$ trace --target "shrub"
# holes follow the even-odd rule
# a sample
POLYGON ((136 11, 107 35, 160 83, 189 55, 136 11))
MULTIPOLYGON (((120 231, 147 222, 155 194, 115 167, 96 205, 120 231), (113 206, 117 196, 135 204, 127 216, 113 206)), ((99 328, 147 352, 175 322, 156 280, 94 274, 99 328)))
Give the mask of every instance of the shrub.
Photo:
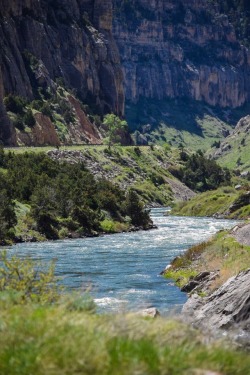
MULTIPOLYGON (((51 263, 49 267, 43 271, 41 269, 41 265, 38 264, 35 268, 33 261, 30 259, 21 260, 14 256, 12 258, 8 259, 6 250, 0 254, 0 260, 3 264, 2 268, 0 268, 0 290, 1 292, 5 291, 17 293, 18 303, 25 304, 29 302, 38 302, 42 304, 54 302, 58 300, 60 295, 59 292, 60 290, 57 284, 57 280, 54 274, 54 263, 51 263)), ((44 264, 42 268, 44 269, 44 264)))
POLYGON ((10 94, 8 96, 4 98, 4 104, 6 108, 6 110, 14 113, 21 114, 23 113, 25 105, 26 105, 26 101, 22 98, 21 97, 10 94))
POLYGON ((15 119, 13 120, 13 124, 15 128, 20 129, 18 130, 23 131, 25 128, 22 116, 21 115, 17 115, 15 119))
POLYGON ((31 110, 29 108, 25 114, 23 118, 24 123, 29 127, 33 127, 35 125, 36 121, 31 110))

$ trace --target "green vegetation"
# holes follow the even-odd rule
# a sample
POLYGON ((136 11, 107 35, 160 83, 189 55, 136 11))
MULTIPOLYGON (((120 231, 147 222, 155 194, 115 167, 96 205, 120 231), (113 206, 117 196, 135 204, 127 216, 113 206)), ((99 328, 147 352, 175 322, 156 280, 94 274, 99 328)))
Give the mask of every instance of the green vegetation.
POLYGON ((186 284, 191 276, 194 276, 201 272, 209 270, 210 271, 215 271, 219 270, 219 275, 214 280, 209 289, 212 291, 219 287, 231 277, 236 275, 241 271, 250 268, 250 246, 245 246, 238 243, 237 242, 228 231, 220 231, 214 238, 209 241, 194 246, 189 249, 183 254, 172 261, 171 266, 165 273, 165 277, 170 278, 175 280, 178 286, 182 286, 186 284))
MULTIPOLYGON (((169 178, 174 179, 168 170, 168 166, 179 164, 180 160, 178 149, 170 149, 169 145, 151 147, 147 146, 143 147, 125 146, 113 146, 110 151, 106 146, 61 146, 59 151, 81 151, 87 167, 91 171, 99 176, 105 175, 106 179, 110 180, 118 185, 125 190, 133 187, 144 203, 151 203, 165 205, 170 205, 174 198, 173 193, 167 180, 169 178)), ((54 148, 48 147, 22 147, 10 150, 16 155, 21 155, 26 152, 38 153, 43 152, 47 152, 54 148)))
POLYGON ((107 137, 108 149, 110 150, 112 144, 116 143, 120 140, 121 136, 121 132, 127 130, 128 125, 126 121, 125 120, 121 120, 120 118, 113 114, 108 114, 104 116, 104 120, 103 123, 107 128, 107 137))
POLYGON ((231 187, 222 187, 216 190, 212 191, 208 191, 201 194, 197 195, 188 202, 181 202, 176 205, 172 210, 172 214, 176 214, 184 216, 211 216, 215 215, 219 217, 224 217, 232 219, 244 219, 250 217, 250 197, 247 191, 249 190, 249 186, 247 184, 243 189, 238 191, 231 187))
POLYGON ((250 365, 249 355, 222 342, 215 342, 207 344, 201 333, 177 321, 158 318, 154 320, 140 317, 133 315, 99 316, 95 314, 93 302, 88 295, 82 295, 70 296, 63 294, 57 289, 53 275, 53 267, 45 271, 38 271, 36 264, 32 270, 29 260, 7 259, 6 254, 2 254, 4 264, 0 271, 0 301, 1 305, 0 316, 1 327, 0 344, 0 373, 4 375, 53 374, 53 375, 66 374, 74 375, 79 374, 120 375, 131 374, 180 375, 205 370, 220 372, 226 375, 246 375, 250 365))
MULTIPOLYGON (((138 198, 135 211, 131 212, 131 196, 138 196, 130 190, 127 194, 117 186, 102 178, 97 181, 82 163, 72 165, 68 163, 60 163, 52 160, 43 153, 25 153, 17 156, 12 153, 5 153, 1 150, 0 166, 6 171, 1 173, 0 184, 0 241, 9 240, 20 240, 24 238, 28 239, 33 236, 37 239, 44 237, 52 239, 68 236, 75 236, 94 235, 106 229, 104 224, 106 219, 120 223, 121 230, 129 229, 131 225, 146 229, 152 224, 148 213, 144 209, 138 198), (40 232, 39 238, 35 235, 40 232)), ((120 225, 115 225, 117 230, 120 225)))
POLYGON ((34 269, 34 262, 30 259, 26 259, 22 260, 16 257, 8 259, 6 250, 0 254, 0 262, 4 265, 0 269, 0 299, 4 292, 9 292, 15 302, 21 305, 31 303, 47 304, 56 302, 59 298, 59 289, 57 284, 57 280, 54 275, 54 265, 53 263, 47 268, 38 264, 37 263, 34 269))
POLYGON ((226 143, 227 151, 222 152, 222 155, 217 158, 217 163, 224 167, 226 167, 232 170, 245 171, 250 171, 249 148, 250 150, 250 132, 243 129, 241 131, 233 134, 233 136, 227 138, 226 143))
POLYGON ((221 109, 217 107, 212 107, 204 103, 192 100, 184 99, 170 99, 158 100, 141 98, 136 105, 128 101, 126 108, 126 117, 130 130, 134 132, 139 131, 134 137, 138 144, 142 143, 141 136, 148 143, 158 144, 162 145, 166 142, 174 146, 178 146, 181 144, 186 148, 195 151, 200 150, 205 151, 209 149, 214 143, 224 139, 241 118, 249 114, 249 104, 237 109, 221 109), (138 134, 140 135, 138 142, 138 134))
POLYGON ((180 180, 193 190, 197 191, 202 192, 209 190, 213 190, 222 185, 226 185, 230 184, 231 180, 230 172, 226 169, 222 169, 214 160, 210 160, 205 157, 201 151, 198 152, 190 156, 182 150, 180 154, 181 159, 185 162, 184 167, 172 171, 180 180))

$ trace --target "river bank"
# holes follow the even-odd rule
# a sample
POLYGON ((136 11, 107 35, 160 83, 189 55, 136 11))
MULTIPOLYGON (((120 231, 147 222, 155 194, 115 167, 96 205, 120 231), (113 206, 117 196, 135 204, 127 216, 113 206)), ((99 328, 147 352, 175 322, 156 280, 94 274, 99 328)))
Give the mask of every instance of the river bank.
POLYGON ((192 247, 187 250, 184 254, 174 259, 169 267, 164 271, 165 277, 173 279, 183 292, 189 293, 189 298, 182 309, 182 313, 185 319, 200 328, 211 333, 216 334, 220 331, 230 335, 235 340, 245 346, 250 346, 250 230, 250 223, 236 225, 231 231, 221 231, 214 237, 208 241, 192 247))

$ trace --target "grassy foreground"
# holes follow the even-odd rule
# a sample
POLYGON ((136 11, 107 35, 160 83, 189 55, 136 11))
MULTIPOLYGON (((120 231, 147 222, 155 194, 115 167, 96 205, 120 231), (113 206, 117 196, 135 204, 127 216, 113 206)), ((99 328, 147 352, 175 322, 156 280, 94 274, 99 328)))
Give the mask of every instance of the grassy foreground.
POLYGON ((176 321, 164 320, 159 318, 154 321, 130 316, 99 316, 85 312, 71 311, 64 305, 46 307, 30 304, 25 306, 15 305, 1 294, 0 330, 0 374, 5 375, 38 375, 51 374, 55 375, 98 374, 116 375, 129 374, 167 374, 171 375, 188 374, 196 374, 195 369, 217 371, 221 374, 246 375, 250 367, 250 356, 246 353, 237 351, 222 343, 205 344, 205 339, 196 331, 176 321))
POLYGON ((0 282, 0 375, 73 375, 81 374, 116 375, 125 375, 129 374, 140 375, 148 374, 155 375, 205 374, 205 370, 213 371, 221 375, 246 375, 250 366, 250 360, 249 353, 238 350, 228 343, 221 341, 212 341, 198 331, 177 320, 158 318, 154 320, 150 318, 143 318, 135 314, 99 315, 95 314, 95 307, 91 298, 87 295, 82 296, 62 294, 57 285, 53 271, 53 266, 41 268, 40 264, 38 269, 31 260, 21 260, 17 258, 8 259, 6 252, 1 255, 0 282))

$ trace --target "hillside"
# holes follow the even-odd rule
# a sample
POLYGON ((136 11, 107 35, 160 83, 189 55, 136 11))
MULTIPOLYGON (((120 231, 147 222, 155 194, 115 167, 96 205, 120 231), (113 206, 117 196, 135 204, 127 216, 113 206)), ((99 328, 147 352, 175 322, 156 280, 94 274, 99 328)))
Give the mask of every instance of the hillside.
MULTIPOLYGON (((133 138, 140 143, 162 143, 166 141, 175 145, 182 143, 187 147, 206 150, 216 141, 223 139, 240 118, 248 114, 249 86, 249 50, 241 43, 247 41, 248 6, 242 1, 238 6, 235 1, 167 1, 152 2, 146 1, 79 0, 58 2, 47 0, 36 2, 15 0, 11 2, 0 0, 0 41, 1 45, 0 62, 0 139, 2 143, 12 145, 100 144, 106 132, 102 127, 103 115, 112 112, 127 118, 131 132, 138 131, 133 138), (236 12, 242 21, 238 22, 232 11, 236 12)), ((131 145, 131 139, 127 134, 123 143, 131 145)))
POLYGON ((167 145, 164 146, 147 146, 143 147, 127 146, 113 146, 110 151, 106 146, 82 146, 60 147, 60 149, 55 149, 50 147, 38 148, 28 148, 6 149, 11 151, 17 155, 21 155, 26 152, 36 152, 34 153, 46 152, 51 159, 57 162, 66 162, 72 164, 83 163, 88 170, 94 175, 96 179, 106 179, 116 184, 124 191, 132 187, 140 196, 144 203, 150 206, 164 205, 166 206, 177 200, 187 200, 195 194, 186 186, 173 176, 170 170, 183 163, 180 158, 180 150, 175 148, 171 148, 167 145))
POLYGON ((225 138, 222 142, 217 144, 218 147, 214 149, 210 152, 210 156, 218 161, 218 163, 231 169, 236 169, 246 174, 250 172, 250 160, 249 156, 250 152, 250 116, 248 115, 240 120, 234 130, 230 134, 229 136, 225 138))
POLYGON ((242 189, 237 191, 234 187, 222 187, 216 190, 204 192, 196 196, 188 202, 183 202, 176 205, 172 211, 172 213, 184 216, 212 216, 224 218, 235 219, 245 219, 249 218, 250 214, 250 201, 249 186, 245 185, 242 189))
POLYGON ((126 105, 125 112, 130 128, 134 131, 138 130, 141 134, 137 133, 135 138, 141 143, 167 141, 176 144, 182 143, 187 147, 206 150, 217 140, 223 139, 240 118, 249 113, 249 108, 241 106, 247 105, 249 98, 249 50, 241 44, 248 37, 247 28, 249 16, 249 6, 244 2, 228 1, 163 1, 153 2, 128 0, 130 1, 115 1, 113 28, 113 33, 121 55, 121 64, 124 72, 126 105), (241 107, 241 114, 234 110, 241 107))

